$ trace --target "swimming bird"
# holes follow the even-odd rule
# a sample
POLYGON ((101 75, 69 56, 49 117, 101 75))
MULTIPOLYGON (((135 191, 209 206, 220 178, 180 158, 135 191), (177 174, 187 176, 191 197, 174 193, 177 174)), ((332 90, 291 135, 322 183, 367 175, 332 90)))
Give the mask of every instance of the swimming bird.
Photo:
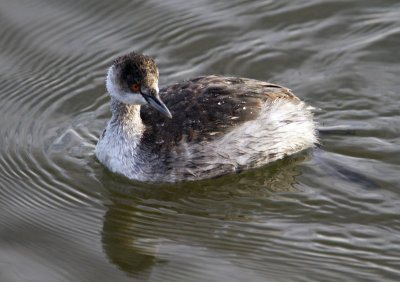
POLYGON ((316 127, 310 107, 299 99, 288 89, 282 86, 252 79, 212 75, 193 78, 158 89, 159 72, 155 62, 151 57, 133 52, 116 59, 107 72, 106 86, 111 98, 111 108, 112 116, 101 135, 95 150, 98 160, 110 170, 135 180, 154 182, 164 182, 187 181, 205 179, 258 167, 314 146, 317 142, 316 127))

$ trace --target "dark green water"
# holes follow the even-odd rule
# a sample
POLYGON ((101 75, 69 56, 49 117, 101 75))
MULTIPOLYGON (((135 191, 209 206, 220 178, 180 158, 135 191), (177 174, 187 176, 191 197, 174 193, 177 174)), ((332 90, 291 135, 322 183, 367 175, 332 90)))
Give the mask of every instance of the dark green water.
POLYGON ((160 1, 28 1, 0 0, 0 281, 319 281, 400 281, 400 117, 400 52, 400 3, 396 1, 308 1, 160 1), (312 152, 301 154, 253 171, 201 182, 151 185, 128 181, 109 172, 98 163, 93 152, 97 139, 109 117, 109 99, 105 89, 106 70, 114 58, 134 49, 155 57, 159 67, 161 85, 204 74, 234 75, 269 81, 287 86, 298 96, 316 108, 315 117, 319 124, 321 146, 312 152))

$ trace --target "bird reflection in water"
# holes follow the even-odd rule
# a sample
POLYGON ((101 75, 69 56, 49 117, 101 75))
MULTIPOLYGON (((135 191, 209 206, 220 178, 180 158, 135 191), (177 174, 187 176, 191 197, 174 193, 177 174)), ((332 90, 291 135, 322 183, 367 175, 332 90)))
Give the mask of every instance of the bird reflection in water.
MULTIPOLYGON (((232 224, 259 222, 268 220, 267 216, 262 216, 266 201, 270 198, 277 198, 286 199, 283 194, 301 192, 294 186, 297 176, 302 175, 298 165, 310 158, 308 152, 304 152, 289 158, 283 159, 265 167, 233 175, 229 175, 209 180, 168 184, 154 184, 134 182, 121 178, 106 173, 102 183, 108 188, 110 203, 104 218, 102 236, 102 242, 104 250, 110 261, 126 273, 139 279, 145 279, 152 275, 152 269, 155 264, 171 263, 171 257, 178 257, 179 253, 175 254, 171 244, 201 247, 212 251, 213 249, 235 251, 235 245, 241 232, 240 228, 232 228, 232 224)), ((258 245, 257 244, 246 246, 246 252, 252 252, 258 245)), ((244 252, 241 247, 237 252, 244 252)))

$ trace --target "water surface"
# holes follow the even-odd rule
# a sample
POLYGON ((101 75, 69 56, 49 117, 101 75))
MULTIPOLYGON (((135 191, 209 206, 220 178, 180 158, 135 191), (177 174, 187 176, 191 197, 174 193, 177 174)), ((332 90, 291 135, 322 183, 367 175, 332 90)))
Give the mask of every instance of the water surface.
POLYGON ((400 158, 399 84, 400 70, 400 6, 398 1, 182 1, 36 1, 2 0, 0 4, 0 210, 0 281, 356 281, 398 281, 400 277, 400 189, 399 180, 400 158), (306 152, 249 172, 198 182, 171 184, 151 184, 132 182, 108 172, 95 158, 93 150, 99 136, 109 117, 109 101, 104 82, 107 68, 115 57, 133 50, 154 56, 160 68, 160 86, 203 74, 234 75, 269 81, 287 86, 299 97, 316 108, 315 117, 319 124, 321 146, 312 152, 306 152))

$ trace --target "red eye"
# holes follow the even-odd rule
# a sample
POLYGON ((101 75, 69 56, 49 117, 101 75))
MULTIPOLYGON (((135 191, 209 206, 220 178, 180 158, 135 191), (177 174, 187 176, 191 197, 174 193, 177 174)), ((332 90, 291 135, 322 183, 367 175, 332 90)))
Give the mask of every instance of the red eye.
POLYGON ((139 85, 134 83, 134 84, 131 85, 131 89, 136 92, 139 92, 140 90, 140 86, 139 85))

